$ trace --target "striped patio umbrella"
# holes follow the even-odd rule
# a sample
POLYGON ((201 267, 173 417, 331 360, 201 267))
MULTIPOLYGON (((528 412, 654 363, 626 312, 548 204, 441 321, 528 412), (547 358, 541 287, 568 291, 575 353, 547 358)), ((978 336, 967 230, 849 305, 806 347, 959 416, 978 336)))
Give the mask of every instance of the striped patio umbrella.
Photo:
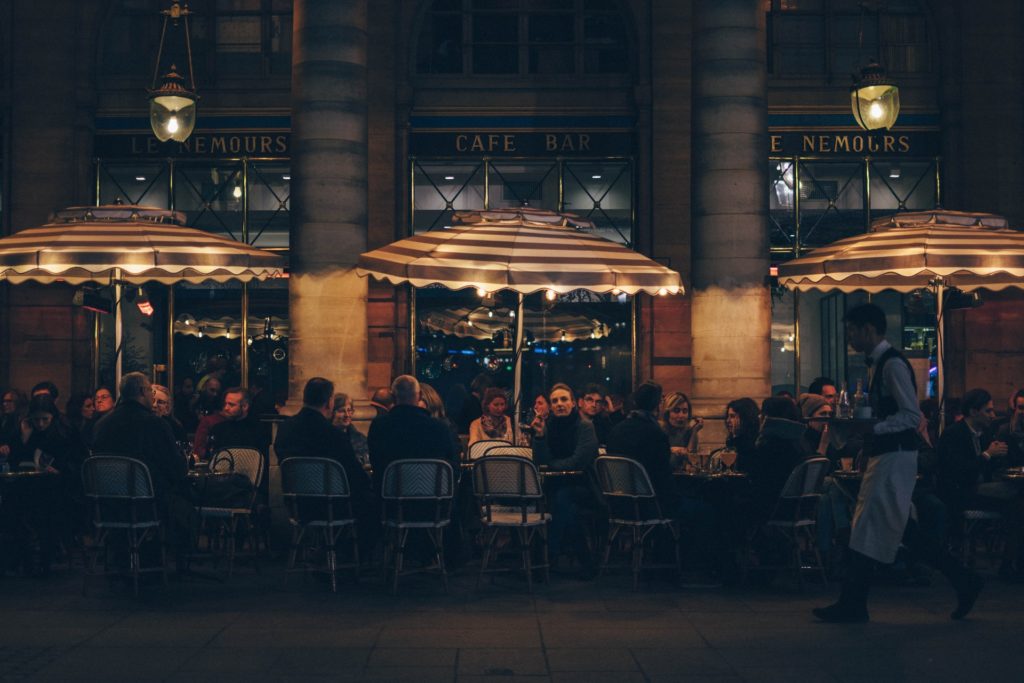
POLYGON ((485 293, 506 289, 519 293, 515 337, 514 404, 513 419, 517 419, 520 394, 524 329, 524 295, 544 290, 562 294, 582 289, 597 293, 624 293, 633 295, 643 292, 653 295, 682 294, 684 290, 680 274, 622 245, 588 233, 594 227, 592 222, 575 215, 525 208, 455 212, 449 228, 419 234, 362 254, 357 265, 357 273, 362 276, 372 275, 396 285, 406 283, 419 287, 439 284, 453 290, 475 288, 485 293))
MULTIPOLYGON (((507 308, 494 309, 461 307, 461 308, 432 311, 425 315, 422 322, 427 329, 459 337, 481 340, 492 339, 494 334, 511 328, 515 323, 514 311, 507 308)), ((572 341, 602 337, 608 332, 598 320, 585 316, 562 312, 552 312, 525 310, 524 330, 531 332, 537 341, 572 341)))
MULTIPOLYGON (((285 263, 281 256, 186 226, 184 213, 150 207, 118 205, 71 207, 58 212, 43 226, 26 229, 0 239, 0 280, 16 284, 32 281, 46 284, 60 282, 76 285, 91 281, 115 286, 115 301, 121 300, 121 287, 125 284, 140 285, 150 282, 165 284, 262 280, 283 275, 285 263)), ((118 384, 121 376, 122 325, 121 306, 115 307, 115 336, 117 340, 115 371, 118 384)))
POLYGON ((419 288, 436 283, 455 290, 473 287, 489 291, 506 289, 526 294, 548 289, 561 294, 582 288, 597 293, 619 291, 627 293, 670 294, 683 293, 680 274, 624 246, 587 232, 594 224, 573 215, 524 208, 454 213, 451 228, 419 234, 362 254, 359 259, 357 272, 361 275, 371 275, 395 284, 408 283, 419 288))
POLYGON ((1011 229, 1004 217, 993 214, 938 210, 902 213, 874 221, 868 233, 843 239, 779 266, 779 284, 800 291, 815 290, 861 291, 876 292, 887 290, 906 292, 927 287, 935 289, 939 330, 937 341, 937 393, 943 397, 943 343, 941 328, 944 290, 951 286, 967 292, 981 289, 1000 290, 1012 287, 1024 288, 1024 231, 1011 229))
POLYGON ((77 284, 88 282, 142 284, 149 282, 168 284, 183 282, 200 283, 208 280, 222 282, 233 280, 246 281, 281 276, 285 270, 282 257, 239 242, 185 226, 185 217, 183 213, 141 206, 112 205, 95 207, 73 207, 57 212, 48 224, 20 231, 0 240, 0 279, 16 284, 29 281, 77 284))

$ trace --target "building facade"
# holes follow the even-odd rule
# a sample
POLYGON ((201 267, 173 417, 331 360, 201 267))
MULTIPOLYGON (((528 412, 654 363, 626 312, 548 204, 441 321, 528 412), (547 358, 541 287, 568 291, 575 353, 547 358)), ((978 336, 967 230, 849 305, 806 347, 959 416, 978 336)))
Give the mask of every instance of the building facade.
MULTIPOLYGON (((190 224, 287 255, 289 278, 255 285, 147 287, 158 313, 148 320, 129 310, 124 368, 156 370, 164 382, 201 374, 211 358, 223 357, 246 381, 259 377, 283 397, 314 375, 328 376, 357 397, 409 370, 451 395, 480 373, 507 384, 510 355, 507 302, 466 291, 414 290, 361 279, 352 270, 359 253, 420 231, 438 230, 459 209, 527 206, 578 213, 594 220, 600 235, 628 245, 681 272, 688 294, 678 297, 572 295, 528 304, 527 389, 532 392, 555 381, 601 382, 620 394, 646 376, 692 394, 699 413, 718 413, 731 398, 800 390, 819 374, 853 380, 863 369, 845 348, 839 321, 845 307, 867 296, 792 294, 772 286, 770 266, 851 233, 892 212, 940 207, 999 213, 1024 226, 1021 161, 1024 105, 1014 87, 1023 70, 1019 3, 911 0, 865 3, 848 0, 361 0, 246 0, 192 3, 193 60, 201 98, 197 129, 187 143, 158 143, 148 129, 146 90, 153 76, 161 0, 34 3, 16 0, 0 9, 0 137, 2 233, 41 224, 56 208, 121 200, 184 210, 190 224), (849 111, 849 76, 871 57, 879 57, 900 85, 903 111, 892 131, 869 134, 857 128, 849 111)), ((73 305, 69 286, 0 285, 0 386, 28 387, 45 377, 70 390, 85 390, 113 376, 111 321, 73 305)), ((951 312, 946 324, 949 394, 982 385, 998 396, 1010 395, 1024 377, 1024 356, 1014 341, 1024 329, 1019 293, 984 294, 985 306, 951 312)), ((927 292, 877 295, 927 388, 936 325, 927 292)))

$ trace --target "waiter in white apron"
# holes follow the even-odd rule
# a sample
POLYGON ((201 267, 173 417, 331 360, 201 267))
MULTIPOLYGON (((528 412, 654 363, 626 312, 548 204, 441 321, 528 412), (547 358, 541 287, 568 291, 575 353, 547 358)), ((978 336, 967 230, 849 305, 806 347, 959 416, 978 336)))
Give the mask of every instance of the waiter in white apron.
MULTIPOLYGON (((827 607, 814 609, 813 614, 822 621, 840 623, 868 621, 867 599, 876 562, 890 564, 894 561, 906 529, 917 472, 918 446, 917 428, 922 417, 918 402, 912 369, 906 358, 885 339, 886 319, 884 311, 872 303, 851 308, 844 317, 847 342, 856 351, 866 353, 871 375, 869 386, 869 400, 877 421, 866 435, 864 447, 868 462, 862 481, 853 517, 845 575, 839 602, 827 607)), ((945 548, 925 548, 923 556, 949 579, 957 593, 957 606, 950 616, 954 619, 963 619, 972 608, 982 587, 981 578, 964 568, 945 548)))

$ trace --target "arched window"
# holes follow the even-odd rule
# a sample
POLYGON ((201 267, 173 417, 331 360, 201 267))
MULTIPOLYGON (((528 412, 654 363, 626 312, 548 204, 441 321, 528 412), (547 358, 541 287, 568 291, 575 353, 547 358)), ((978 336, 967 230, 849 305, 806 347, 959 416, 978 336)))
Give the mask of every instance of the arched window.
POLYGON ((769 72, 776 77, 794 77, 823 76, 830 81, 846 79, 866 64, 869 58, 878 58, 891 75, 926 75, 933 71, 929 41, 927 16, 918 0, 765 0, 768 22, 769 72))
POLYGON ((416 69, 419 74, 532 76, 550 74, 620 74, 629 72, 626 23, 616 0, 435 0, 427 10, 423 19, 417 46, 416 69))

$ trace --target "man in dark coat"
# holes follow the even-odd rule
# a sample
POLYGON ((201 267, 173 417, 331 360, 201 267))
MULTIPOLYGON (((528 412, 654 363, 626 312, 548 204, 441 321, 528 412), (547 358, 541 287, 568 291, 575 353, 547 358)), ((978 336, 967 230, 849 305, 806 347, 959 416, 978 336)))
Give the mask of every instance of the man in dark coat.
POLYGON ((178 550, 179 558, 189 550, 197 521, 191 490, 187 475, 187 463, 178 451, 170 425, 152 411, 152 392, 150 380, 144 373, 132 372, 123 376, 119 389, 120 398, 117 405, 96 424, 93 445, 93 453, 117 454, 143 461, 149 469, 158 509, 178 550))
POLYGON ((392 462, 404 459, 439 459, 450 463, 454 468, 458 468, 458 447, 453 438, 451 431, 445 424, 430 416, 426 409, 419 407, 420 386, 416 378, 409 375, 402 375, 394 380, 391 389, 396 404, 386 413, 379 416, 372 421, 367 438, 370 461, 373 467, 375 490, 379 493, 382 487, 384 472, 392 462))
POLYGON ((631 397, 634 408, 627 418, 612 428, 607 443, 607 454, 626 457, 640 462, 646 470, 659 500, 664 515, 674 514, 676 506, 676 493, 671 467, 671 450, 668 437, 658 424, 657 413, 662 397, 662 387, 651 380, 640 385, 631 397))
POLYGON ((335 392, 333 383, 325 378, 316 377, 307 381, 303 393, 303 406, 297 414, 289 418, 280 425, 274 445, 279 463, 291 457, 325 458, 338 462, 345 471, 351 493, 352 509, 357 521, 360 551, 364 558, 376 539, 377 512, 376 499, 372 492, 369 477, 356 457, 349 439, 331 425, 335 392))

